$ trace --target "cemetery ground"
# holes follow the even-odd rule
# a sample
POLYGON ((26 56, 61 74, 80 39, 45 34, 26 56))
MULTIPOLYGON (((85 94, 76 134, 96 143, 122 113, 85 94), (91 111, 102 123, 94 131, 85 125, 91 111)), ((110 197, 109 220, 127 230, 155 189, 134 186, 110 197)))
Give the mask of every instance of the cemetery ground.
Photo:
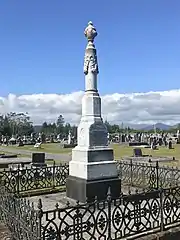
MULTIPOLYGON (((1 154, 10 155, 14 153, 9 149, 5 150, 7 151, 1 151, 0 149, 0 156, 1 154)), ((17 154, 18 159, 19 158, 24 157, 28 157, 28 155, 26 154, 17 154)))
MULTIPOLYGON (((27 156, 25 157, 31 156, 32 151, 33 152, 43 152, 47 153, 48 157, 48 158, 53 159, 53 156, 55 156, 55 162, 57 163, 64 162, 68 162, 71 158, 71 156, 72 148, 62 148, 59 143, 47 143, 42 145, 40 149, 34 148, 34 146, 30 145, 26 145, 21 147, 13 146, 2 146, 0 147, 0 151, 6 153, 19 153, 21 157, 22 156, 27 156)), ((163 163, 163 164, 171 166, 180 166, 180 144, 174 144, 172 149, 168 149, 167 147, 161 146, 163 147, 158 147, 158 150, 153 150, 149 148, 141 148, 142 150, 143 155, 149 155, 153 157, 176 157, 174 158, 178 161, 172 161, 163 163)), ((116 160, 119 160, 125 157, 129 157, 133 155, 133 151, 134 147, 129 147, 128 145, 122 144, 112 144, 111 146, 114 150, 114 156, 116 160)), ((50 163, 53 160, 49 160, 50 163)))

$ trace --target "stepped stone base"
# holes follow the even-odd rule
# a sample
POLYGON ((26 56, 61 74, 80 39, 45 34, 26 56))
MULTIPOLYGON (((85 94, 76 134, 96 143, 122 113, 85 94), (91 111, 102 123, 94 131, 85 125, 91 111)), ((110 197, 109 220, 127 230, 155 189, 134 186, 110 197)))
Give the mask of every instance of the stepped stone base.
POLYGON ((66 187, 67 191, 66 194, 67 197, 72 199, 77 200, 82 203, 85 203, 86 201, 90 202, 94 201, 94 200, 96 196, 98 200, 106 200, 109 187, 111 191, 111 195, 112 199, 118 198, 120 196, 121 190, 121 181, 118 177, 114 178, 103 179, 93 180, 89 180, 78 178, 73 176, 69 176, 67 180, 66 187))
POLYGON ((117 167, 116 163, 113 159, 113 150, 109 148, 90 149, 75 147, 72 151, 72 159, 69 163, 69 175, 72 176, 84 179, 91 180, 95 180, 105 178, 113 178, 118 177, 117 167))

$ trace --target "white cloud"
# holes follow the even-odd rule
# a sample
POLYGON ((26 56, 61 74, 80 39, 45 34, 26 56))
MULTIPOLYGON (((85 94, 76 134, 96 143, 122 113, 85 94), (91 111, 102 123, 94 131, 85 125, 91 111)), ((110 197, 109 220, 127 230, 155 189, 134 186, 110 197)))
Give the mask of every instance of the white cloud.
MULTIPOLYGON (((121 94, 117 93, 102 96, 102 113, 105 120, 106 118, 109 122, 118 123, 124 122, 125 123, 149 123, 164 122, 162 123, 172 124, 180 122, 180 89, 176 90, 173 90, 161 92, 136 93, 126 94, 121 94)), ((6 98, 0 97, 0 112, 4 113, 12 111, 19 112, 28 112, 36 125, 44 121, 53 122, 59 114, 62 114, 67 122, 78 124, 81 114, 81 99, 83 95, 83 92, 74 92, 74 93, 62 95, 52 94, 38 94, 17 96, 13 94, 9 94, 6 98)))

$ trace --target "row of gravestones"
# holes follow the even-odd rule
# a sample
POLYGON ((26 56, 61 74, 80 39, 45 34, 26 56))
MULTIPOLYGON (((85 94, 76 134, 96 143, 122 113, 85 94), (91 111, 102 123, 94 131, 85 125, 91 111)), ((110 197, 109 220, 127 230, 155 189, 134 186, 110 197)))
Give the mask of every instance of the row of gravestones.
MULTIPOLYGON (((39 133, 39 134, 36 138, 36 134, 34 133, 32 133, 30 137, 25 136, 23 137, 13 136, 10 138, 7 136, 1 136, 0 141, 1 144, 9 145, 9 144, 13 145, 18 144, 18 146, 29 145, 33 145, 37 143, 52 143, 56 142, 61 141, 61 139, 60 135, 55 136, 54 134, 50 135, 50 137, 45 137, 47 136, 43 133, 39 133)), ((75 142, 76 140, 69 131, 66 142, 67 144, 71 144, 75 142)))
MULTIPOLYGON (((169 134, 161 133, 163 134, 149 134, 139 133, 137 134, 133 134, 135 135, 129 134, 118 134, 114 136, 111 135, 109 138, 110 140, 110 142, 118 142, 116 143, 123 142, 121 143, 130 142, 146 142, 150 144, 151 146, 152 142, 157 142, 160 146, 163 145, 167 146, 168 142, 171 141, 174 136, 169 134)), ((176 143, 180 144, 180 136, 178 133, 176 136, 176 143)))

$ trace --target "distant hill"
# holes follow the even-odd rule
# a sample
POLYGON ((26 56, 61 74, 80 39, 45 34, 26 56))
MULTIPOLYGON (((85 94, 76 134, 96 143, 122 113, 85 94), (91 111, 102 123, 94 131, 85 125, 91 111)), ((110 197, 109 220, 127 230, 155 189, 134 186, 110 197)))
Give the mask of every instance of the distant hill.
MULTIPOLYGON (((173 127, 173 126, 161 123, 156 123, 155 126, 155 128, 163 130, 168 130, 173 127)), ((148 130, 154 129, 154 125, 148 125, 145 127, 141 128, 141 130, 145 130, 150 131, 148 130)))
POLYGON ((147 124, 130 124, 128 125, 126 126, 125 124, 125 128, 126 127, 130 126, 129 127, 137 130, 141 130, 147 127, 149 125, 147 124))
POLYGON ((173 128, 177 128, 180 124, 180 123, 178 123, 172 126, 173 128))
MULTIPOLYGON (((141 130, 148 131, 154 129, 154 125, 142 124, 124 124, 124 127, 128 127, 129 125, 129 127, 137 130, 141 130)), ((156 123, 155 126, 157 129, 166 130, 170 129, 171 128, 176 128, 178 124, 177 124, 173 126, 161 123, 156 123)), ((34 132, 35 132, 39 133, 41 129, 41 125, 35 125, 34 128, 34 132)))

